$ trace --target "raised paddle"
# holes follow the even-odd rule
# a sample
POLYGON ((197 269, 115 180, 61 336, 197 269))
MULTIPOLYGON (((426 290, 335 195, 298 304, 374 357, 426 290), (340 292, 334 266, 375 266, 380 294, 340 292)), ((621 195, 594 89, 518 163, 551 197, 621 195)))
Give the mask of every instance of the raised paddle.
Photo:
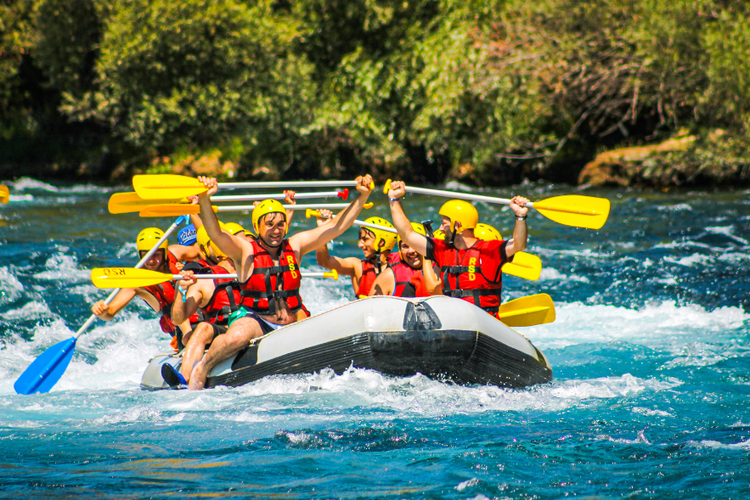
MULTIPOLYGON (((163 217, 179 215, 185 215, 200 214, 200 206, 189 204, 168 204, 164 205, 155 205, 147 207, 140 211, 139 215, 142 217, 163 217)), ((284 209, 291 210, 322 209, 343 209, 351 205, 343 203, 318 203, 316 204, 301 204, 295 205, 289 204, 283 205, 284 209)), ((227 212, 252 211, 256 205, 240 205, 220 206, 212 205, 213 212, 227 212)), ((364 205, 363 208, 368 209, 372 207, 374 203, 370 202, 364 205)))
POLYGON ((506 325, 512 327, 518 327, 533 326, 541 324, 546 324, 554 322, 556 317, 554 304, 550 296, 546 294, 537 294, 512 300, 501 305, 498 311, 498 318, 506 325))
MULTIPOLYGON (((143 199, 135 192, 127 192, 125 193, 116 193, 111 196, 109 200, 108 207, 110 213, 115 214, 139 212, 145 208, 155 205, 178 204, 189 204, 188 199, 165 199, 157 200, 143 199)), ((282 200, 287 196, 282 193, 280 194, 256 194, 232 196, 214 196, 210 199, 215 202, 224 202, 245 201, 269 199, 275 199, 282 200)), ((305 199, 337 197, 346 200, 350 190, 346 188, 342 190, 323 192, 296 193, 295 199, 305 199)))
POLYGON ((0 203, 4 204, 8 204, 10 195, 9 192, 9 188, 5 185, 0 185, 0 203))
MULTIPOLYGON (((607 220, 610 209, 610 203, 608 199, 578 195, 563 195, 535 202, 529 202, 525 206, 529 208, 533 208, 549 219, 564 225, 594 229, 600 229, 607 220)), ((481 201, 489 203, 510 205, 511 200, 507 199, 464 193, 406 186, 406 192, 475 201, 481 201)), ((391 180, 387 180, 383 191, 387 194, 390 188, 391 180)))
MULTIPOLYGON (((502 268, 503 273, 532 281, 536 281, 540 276, 542 268, 541 260, 537 256, 524 252, 518 252, 514 254, 513 261, 505 263, 502 268)), ((380 230, 391 233, 397 234, 397 230, 395 229, 359 220, 356 220, 352 223, 361 227, 367 227, 380 230)), ((307 218, 314 216, 319 216, 319 212, 311 209, 307 209, 305 214, 307 218)))
MULTIPOLYGON (((181 274, 162 273, 145 269, 113 267, 107 268, 94 268, 91 272, 91 279, 93 284, 98 288, 104 289, 113 288, 132 288, 145 287, 170 281, 182 279, 181 274)), ((338 274, 336 270, 328 272, 301 272, 302 278, 330 278, 338 281, 338 274)), ((237 274, 197 274, 193 276, 198 279, 237 279, 237 274)))
MULTIPOLYGON (((140 197, 144 199, 168 199, 183 198, 200 194, 207 191, 203 183, 192 177, 170 174, 160 174, 158 175, 134 175, 133 180, 133 187, 140 197)), ((270 188, 324 187, 355 187, 358 182, 352 180, 348 181, 284 181, 262 182, 224 182, 217 184, 221 188, 249 188, 253 189, 270 188)), ((373 183, 370 189, 374 189, 373 183)))
MULTIPOLYGON (((74 336, 49 348, 36 359, 21 375, 14 384, 14 388, 17 393, 26 395, 38 392, 46 393, 54 386, 64 373, 72 358, 77 340, 94 321, 97 317, 93 313, 79 329, 74 336)), ((167 230, 164 235, 155 245, 137 264, 136 268, 142 267, 151 257, 174 230, 181 224, 188 221, 188 217, 179 217, 167 230)), ((105 304, 112 302, 120 290, 116 289, 105 299, 105 304)))

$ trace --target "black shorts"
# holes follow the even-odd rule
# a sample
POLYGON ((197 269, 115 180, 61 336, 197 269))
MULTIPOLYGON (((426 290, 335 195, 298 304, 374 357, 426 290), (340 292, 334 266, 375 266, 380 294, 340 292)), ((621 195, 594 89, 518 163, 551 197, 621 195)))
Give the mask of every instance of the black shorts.
POLYGON ((209 323, 209 324, 213 329, 213 335, 212 340, 216 338, 218 336, 225 333, 228 329, 228 325, 218 325, 214 323, 209 323))

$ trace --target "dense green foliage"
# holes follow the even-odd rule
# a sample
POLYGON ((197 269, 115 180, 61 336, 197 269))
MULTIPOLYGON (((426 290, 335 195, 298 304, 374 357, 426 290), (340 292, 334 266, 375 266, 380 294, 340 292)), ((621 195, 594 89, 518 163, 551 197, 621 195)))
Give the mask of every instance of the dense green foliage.
POLYGON ((366 170, 381 176, 396 175, 438 183, 449 174, 478 182, 505 183, 540 177, 574 182, 580 167, 605 148, 659 141, 685 129, 705 137, 716 128, 739 150, 750 142, 750 11, 743 3, 723 0, 421 0, 254 0, 1 0, 2 37, 0 41, 0 163, 6 167, 19 164, 52 165, 61 171, 107 176, 117 164, 121 173, 220 150, 222 160, 234 162, 241 177, 265 172, 281 176, 347 176, 366 170))

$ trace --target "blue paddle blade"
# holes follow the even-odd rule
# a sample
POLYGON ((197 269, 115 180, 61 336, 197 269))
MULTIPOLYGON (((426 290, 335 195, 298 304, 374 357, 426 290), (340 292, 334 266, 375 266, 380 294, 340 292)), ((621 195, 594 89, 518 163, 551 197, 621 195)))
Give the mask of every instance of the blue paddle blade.
POLYGON ((62 376, 71 360, 75 349, 76 339, 74 336, 49 348, 36 359, 23 373, 14 384, 14 388, 17 393, 27 395, 39 392, 45 393, 51 391, 50 390, 62 376))

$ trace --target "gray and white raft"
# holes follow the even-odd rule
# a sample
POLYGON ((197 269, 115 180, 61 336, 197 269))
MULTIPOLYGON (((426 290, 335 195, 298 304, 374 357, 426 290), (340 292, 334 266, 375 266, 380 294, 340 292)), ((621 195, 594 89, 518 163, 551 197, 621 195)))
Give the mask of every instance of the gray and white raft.
MULTIPOLYGON (((351 367, 370 369, 392 376, 408 376, 420 373, 433 378, 464 384, 492 384, 502 387, 519 388, 552 381, 552 371, 547 358, 523 336, 474 305, 459 299, 441 296, 414 299, 388 296, 374 296, 349 303, 281 328, 255 340, 249 347, 212 368, 205 387, 244 385, 269 375, 313 373, 329 367, 339 374, 351 367)), ((141 387, 145 389, 169 389, 161 374, 161 364, 168 363, 178 368, 182 358, 173 352, 155 356, 150 362, 142 378, 141 387)))

